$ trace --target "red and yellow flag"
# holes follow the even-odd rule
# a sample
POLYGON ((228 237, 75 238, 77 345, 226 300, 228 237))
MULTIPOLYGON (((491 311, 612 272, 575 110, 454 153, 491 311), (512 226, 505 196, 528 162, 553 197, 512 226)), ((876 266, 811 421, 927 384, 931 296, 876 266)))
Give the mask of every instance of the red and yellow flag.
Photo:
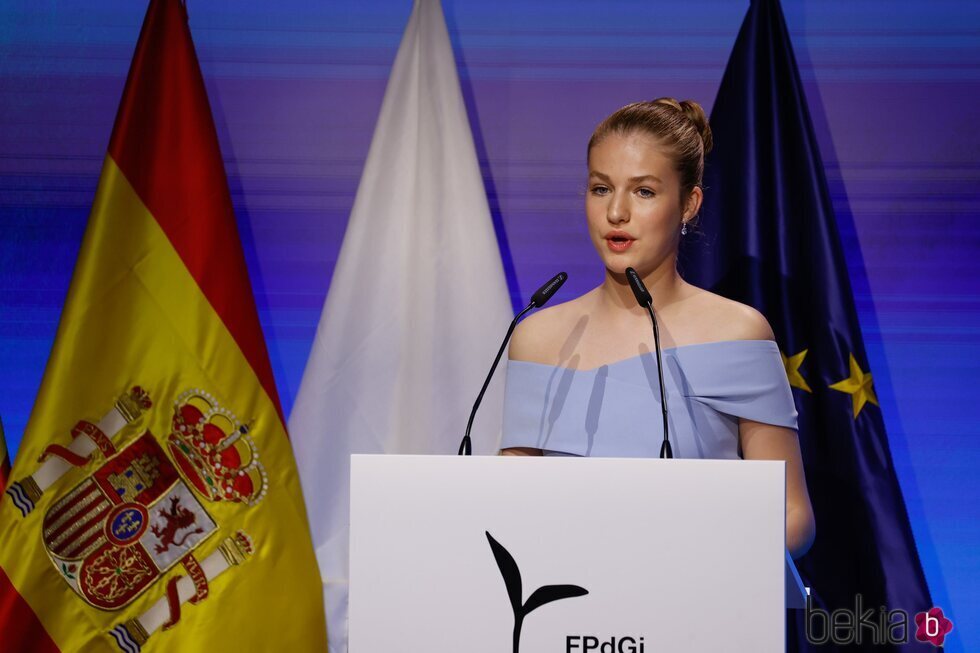
POLYGON ((0 419, 0 492, 6 487, 7 479, 9 476, 11 466, 5 440, 2 419, 0 419))
POLYGON ((0 649, 7 651, 326 651, 321 585, 294 463, 253 298, 206 93, 187 24, 187 14, 180 0, 152 0, 139 38, 85 236, 42 385, 0 504, 0 649))

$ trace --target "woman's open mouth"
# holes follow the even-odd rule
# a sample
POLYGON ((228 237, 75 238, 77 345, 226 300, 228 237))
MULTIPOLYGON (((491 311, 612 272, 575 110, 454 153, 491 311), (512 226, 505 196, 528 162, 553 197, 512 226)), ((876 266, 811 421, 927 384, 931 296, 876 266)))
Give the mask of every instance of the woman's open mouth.
POLYGON ((614 233, 614 234, 607 235, 605 239, 609 248, 614 252, 620 253, 628 250, 634 241, 635 240, 625 234, 614 233))

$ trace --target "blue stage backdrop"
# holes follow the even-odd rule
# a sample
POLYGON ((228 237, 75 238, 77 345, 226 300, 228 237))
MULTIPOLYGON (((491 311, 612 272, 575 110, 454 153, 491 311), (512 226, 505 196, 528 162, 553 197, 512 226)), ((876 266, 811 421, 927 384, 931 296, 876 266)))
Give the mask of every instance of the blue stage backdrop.
MULTIPOLYGON (((980 85, 980 4, 965 2, 786 0, 783 5, 830 183, 876 389, 932 595, 956 624, 946 643, 947 651, 980 650, 980 555, 980 428, 973 397, 980 374, 980 85)), ((257 301, 285 410, 291 409, 329 283, 395 51, 411 8, 409 0, 358 2, 223 0, 188 0, 192 28, 213 108, 257 301)), ((699 100, 709 112, 748 2, 731 0, 563 2, 445 0, 446 15, 515 304, 559 268, 571 274, 562 296, 586 291, 602 276, 584 229, 585 145, 599 119, 626 102, 666 95, 699 100)), ((145 6, 132 0, 72 2, 6 1, 0 7, 0 410, 13 454, 30 411, 54 335, 145 6)))

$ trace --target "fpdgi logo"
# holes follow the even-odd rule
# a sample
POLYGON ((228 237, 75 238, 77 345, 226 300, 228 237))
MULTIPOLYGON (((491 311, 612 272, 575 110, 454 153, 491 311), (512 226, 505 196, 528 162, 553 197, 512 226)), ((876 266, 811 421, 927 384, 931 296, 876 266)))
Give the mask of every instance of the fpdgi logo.
POLYGON ((548 603, 563 599, 577 597, 588 594, 587 590, 579 586, 573 585, 546 585, 535 590, 529 597, 526 602, 522 602, 523 589, 520 571, 514 559, 505 548, 492 537, 489 532, 485 532, 491 549, 504 581, 514 614, 513 643, 513 653, 519 653, 521 631, 525 617, 534 610, 548 603))

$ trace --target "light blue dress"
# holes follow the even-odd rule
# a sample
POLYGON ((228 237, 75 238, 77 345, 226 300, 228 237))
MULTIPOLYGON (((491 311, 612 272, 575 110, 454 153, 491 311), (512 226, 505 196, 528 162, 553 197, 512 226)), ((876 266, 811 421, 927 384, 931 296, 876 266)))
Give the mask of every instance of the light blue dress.
MULTIPOLYGON (((510 360, 507 368, 502 447, 529 447, 541 449, 547 453, 582 456, 658 457, 663 437, 663 423, 655 353, 648 353, 588 370, 577 370, 530 362, 510 360)), ((672 452, 675 458, 739 459, 738 418, 797 429, 797 413, 776 342, 765 340, 734 340, 683 346, 662 350, 672 452)))

